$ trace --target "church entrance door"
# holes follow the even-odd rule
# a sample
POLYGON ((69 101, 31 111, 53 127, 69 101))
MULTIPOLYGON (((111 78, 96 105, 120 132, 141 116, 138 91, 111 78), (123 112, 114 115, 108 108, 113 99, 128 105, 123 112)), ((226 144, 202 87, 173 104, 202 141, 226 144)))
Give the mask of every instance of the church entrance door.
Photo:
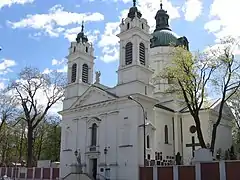
POLYGON ((90 175, 95 179, 96 179, 97 173, 97 158, 93 158, 95 159, 90 159, 90 175))

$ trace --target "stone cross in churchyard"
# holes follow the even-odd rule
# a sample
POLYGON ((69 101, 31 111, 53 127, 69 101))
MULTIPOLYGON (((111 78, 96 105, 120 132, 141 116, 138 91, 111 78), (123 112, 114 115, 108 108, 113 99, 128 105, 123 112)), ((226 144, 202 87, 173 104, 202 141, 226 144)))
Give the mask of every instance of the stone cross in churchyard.
POLYGON ((201 146, 200 143, 195 143, 195 138, 196 137, 192 136, 192 143, 190 144, 186 144, 186 147, 192 147, 192 157, 194 157, 194 155, 195 147, 200 146, 201 146))

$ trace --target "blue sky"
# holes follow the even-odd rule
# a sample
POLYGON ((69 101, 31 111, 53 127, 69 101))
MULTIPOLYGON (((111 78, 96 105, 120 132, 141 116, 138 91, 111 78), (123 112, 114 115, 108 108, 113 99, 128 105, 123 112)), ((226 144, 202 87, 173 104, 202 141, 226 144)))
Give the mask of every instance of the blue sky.
MULTIPOLYGON (((129 8, 132 6, 132 0, 0 0, 0 45, 3 49, 0 52, 0 88, 7 84, 8 80, 15 77, 16 73, 25 66, 32 66, 37 67, 46 72, 55 69, 62 71, 66 71, 66 62, 65 57, 68 53, 68 49, 70 42, 76 38, 76 34, 80 31, 81 21, 85 20, 85 31, 94 45, 96 58, 95 65, 95 70, 100 70, 102 75, 100 80, 103 84, 112 86, 116 84, 116 72, 118 65, 118 38, 115 36, 119 30, 118 26, 122 18, 125 18, 129 8)), ((181 36, 185 35, 190 42, 190 47, 192 51, 205 49, 207 46, 215 43, 217 39, 227 35, 240 35, 240 22, 235 20, 240 19, 238 7, 240 7, 240 0, 179 0, 163 0, 163 8, 168 11, 170 18, 170 24, 173 31, 181 36)), ((159 7, 160 1, 156 0, 137 0, 137 6, 153 29, 155 25, 155 21, 154 17, 159 7)))

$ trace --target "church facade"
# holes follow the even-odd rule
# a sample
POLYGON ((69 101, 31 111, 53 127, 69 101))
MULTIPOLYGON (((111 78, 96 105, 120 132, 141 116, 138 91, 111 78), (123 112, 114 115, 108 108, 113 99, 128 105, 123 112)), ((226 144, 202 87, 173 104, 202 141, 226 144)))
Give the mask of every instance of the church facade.
MULTIPOLYGON (((154 164, 161 166, 168 166, 176 163, 175 158, 176 154, 181 155, 181 163, 185 164, 189 164, 194 154, 194 149, 199 148, 197 136, 192 117, 184 106, 171 95, 165 93, 168 86, 171 81, 167 79, 153 80, 154 75, 160 73, 167 65, 171 63, 171 56, 172 44, 176 45, 183 45, 188 49, 188 41, 186 37, 178 37, 170 28, 168 22, 169 16, 163 8, 161 3, 160 8, 155 17, 156 21, 156 29, 151 33, 146 19, 142 18, 142 14, 138 11, 135 0, 133 5, 130 9, 128 15, 120 24, 119 42, 120 48, 119 66, 117 71, 118 77, 118 81, 115 87, 108 87, 100 83, 100 72, 96 72, 96 79, 93 83, 94 55, 94 47, 88 42, 88 38, 84 34, 84 27, 78 35, 75 42, 72 42, 69 49, 68 62, 68 85, 65 92, 65 99, 63 105, 63 109, 60 113, 62 117, 61 152, 60 162, 61 172, 60 178, 67 176, 71 170, 71 165, 77 161, 76 156, 80 156, 83 172, 88 174, 93 177, 99 176, 104 177, 108 176, 111 179, 120 179, 137 180, 139 175, 139 166, 147 165, 154 164)), ((223 150, 229 149, 232 143, 231 126, 232 117, 228 107, 225 107, 223 118, 218 130, 216 145, 216 149, 220 148, 223 150)), ((201 125, 205 141, 210 143, 211 129, 213 123, 217 116, 218 103, 217 102, 210 107, 201 111, 201 125)))

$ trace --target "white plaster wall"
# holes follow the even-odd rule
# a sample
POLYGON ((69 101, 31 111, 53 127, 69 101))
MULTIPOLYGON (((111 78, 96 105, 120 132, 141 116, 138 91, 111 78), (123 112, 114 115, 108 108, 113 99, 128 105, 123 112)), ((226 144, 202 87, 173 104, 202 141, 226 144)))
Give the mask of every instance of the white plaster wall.
MULTIPOLYGON (((81 149, 82 155, 82 163, 88 165, 87 156, 84 155, 87 150, 86 145, 88 145, 90 138, 90 132, 87 128, 86 118, 81 118, 90 115, 99 117, 98 114, 103 114, 100 116, 102 120, 98 127, 98 131, 99 139, 98 138, 99 149, 101 153, 100 156, 100 161, 97 163, 105 163, 105 156, 103 153, 105 146, 110 147, 107 156, 106 155, 107 164, 110 164, 111 172, 111 178, 115 179, 117 178, 138 179, 138 170, 139 164, 142 164, 143 160, 143 129, 139 125, 143 123, 143 116, 142 109, 138 105, 131 101, 127 100, 126 101, 120 102, 117 104, 105 107, 95 108, 89 109, 86 111, 80 111, 63 116, 63 124, 67 124, 62 128, 62 135, 61 166, 61 177, 63 177, 70 171, 68 166, 65 164, 71 164, 75 159, 73 154, 76 149, 81 149), (125 144, 121 144, 121 136, 123 135, 120 129, 126 119, 130 123, 129 142, 130 147, 118 147, 125 144), (65 131, 66 127, 71 128, 72 134, 75 134, 77 136, 69 139, 69 143, 68 144, 72 151, 64 151, 65 149, 64 145, 65 141, 65 131), (104 112, 116 111, 117 110, 118 112, 111 114, 104 115, 104 112), (79 121, 72 121, 78 117, 79 121)), ((151 111, 149 111, 148 116, 150 121, 153 116, 151 111)))
POLYGON ((173 130, 172 117, 174 117, 174 114, 170 112, 157 108, 155 110, 155 123, 157 128, 156 133, 156 151, 161 152, 162 152, 163 158, 166 159, 166 156, 174 156, 173 147, 174 144, 173 139, 173 130), (165 144, 165 133, 164 128, 166 124, 168 127, 168 144, 165 144))
POLYGON ((118 72, 118 83, 120 84, 130 82, 136 80, 142 81, 143 82, 147 84, 150 82, 152 75, 152 71, 151 71, 142 65, 129 65, 125 66, 120 70, 118 72))
POLYGON ((118 85, 118 88, 116 90, 116 94, 119 96, 126 96, 132 94, 139 93, 145 95, 152 96, 153 94, 152 95, 153 90, 153 86, 150 84, 145 84, 139 81, 133 81, 130 83, 122 84, 118 85))
MULTIPOLYGON (((182 115, 183 129, 183 160, 184 164, 189 164, 192 158, 192 148, 190 147, 186 147, 186 144, 191 144, 191 137, 194 136, 195 138, 195 143, 199 143, 199 141, 197 137, 197 133, 193 134, 191 134, 189 128, 193 125, 195 125, 195 123, 192 117, 189 113, 185 113, 182 115)), ((209 126, 209 113, 206 111, 201 111, 200 114, 201 123, 201 127, 205 143, 208 143, 210 139, 209 134, 210 131, 209 126)), ((200 148, 201 147, 196 147, 196 150, 200 148)))
MULTIPOLYGON (((172 47, 155 47, 150 49, 150 66, 153 70, 154 68, 154 73, 152 77, 154 77, 163 73, 165 67, 169 66, 171 63, 171 57, 172 47)), ((153 81, 154 83, 155 88, 154 91, 155 93, 164 92, 167 90, 168 86, 168 84, 167 79, 163 79, 161 80, 153 81)), ((162 94, 158 95, 161 96, 162 96, 162 94)))
MULTIPOLYGON (((222 154, 224 157, 224 151, 230 148, 232 144, 232 122, 230 118, 223 115, 222 119, 217 129, 216 141, 215 144, 215 153, 214 151, 215 155, 217 151, 220 147, 222 150, 222 154)), ((212 130, 212 126, 213 122, 215 122, 217 118, 217 114, 213 112, 211 112, 210 120, 209 124, 210 123, 211 130, 212 130)))

